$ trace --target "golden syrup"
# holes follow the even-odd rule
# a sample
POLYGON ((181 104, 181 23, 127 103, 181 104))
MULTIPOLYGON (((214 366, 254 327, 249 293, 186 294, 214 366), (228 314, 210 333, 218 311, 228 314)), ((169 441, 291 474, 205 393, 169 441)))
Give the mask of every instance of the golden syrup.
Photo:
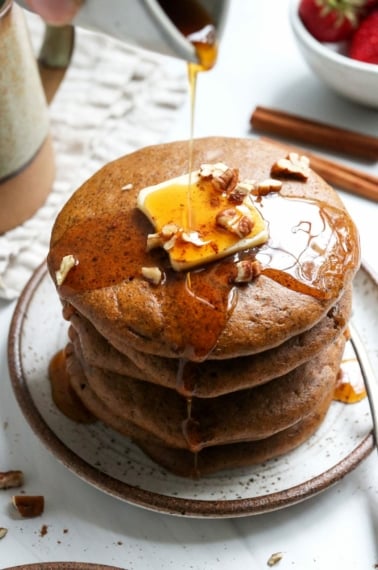
MULTIPOLYGON (((209 14, 196 0, 159 0, 159 3, 167 15, 175 25, 194 47, 197 57, 198 62, 188 62, 188 73, 190 104, 190 128, 188 158, 188 172, 191 173, 193 169, 193 149, 197 78, 199 72, 210 70, 214 66, 217 59, 218 51, 218 47, 215 27, 209 14)), ((194 215, 196 211, 191 202, 190 179, 187 192, 186 225, 189 229, 194 227, 195 224, 194 215)))
MULTIPOLYGON (((183 218, 183 226, 189 229, 194 229, 199 221, 195 217, 195 212, 201 211, 195 206, 192 194, 192 185, 191 174, 193 170, 193 148, 197 79, 198 73, 212 68, 217 58, 217 46, 215 29, 207 13, 200 7, 198 3, 191 0, 183 0, 179 2, 166 0, 159 2, 172 20, 193 45, 196 51, 198 63, 188 62, 188 72, 190 103, 190 129, 188 155, 188 165, 189 179, 185 196, 186 205, 183 218)), ((187 418, 183 423, 183 432, 188 442, 189 447, 194 453, 194 472, 198 474, 198 452, 197 448, 198 430, 197 422, 193 421, 191 417, 191 398, 187 398, 187 405, 188 413, 187 418)), ((192 298, 196 298, 196 292, 193 286, 192 274, 188 272, 185 279, 185 289, 192 298)), ((178 375, 177 384, 180 384, 181 371, 178 375)), ((202 303, 206 304, 206 300, 202 298, 202 303)), ((215 339, 211 336, 211 344, 215 339)))
MULTIPOLYGON (((197 79, 198 73, 212 68, 215 63, 217 56, 217 45, 214 40, 212 43, 197 40, 192 42, 196 49, 196 52, 200 63, 197 64, 192 62, 188 62, 188 73, 190 96, 190 128, 189 145, 188 168, 188 172, 191 173, 193 169, 193 150, 194 132, 195 114, 197 83, 197 79)), ((191 182, 189 179, 187 203, 188 204, 187 211, 187 224, 189 228, 195 228, 196 221, 194 217, 196 210, 191 201, 191 182)), ((213 37, 212 35, 205 37, 213 37)))
POLYGON ((354 270, 358 262, 359 251, 353 245, 358 242, 357 229, 344 211, 321 202, 275 194, 260 200, 261 212, 269 226, 269 240, 257 249, 256 257, 263 267, 262 273, 287 288, 321 299, 336 297, 340 294, 349 272, 354 270))
POLYGON ((48 370, 53 400, 58 409, 67 417, 79 423, 91 423, 96 420, 89 411, 84 406, 72 388, 70 382, 70 377, 66 369, 66 350, 61 350, 51 359, 48 370))
POLYGON ((333 398, 335 400, 347 404, 351 404, 356 403, 364 399, 367 395, 363 379, 358 361, 354 358, 342 360, 340 367, 333 398))

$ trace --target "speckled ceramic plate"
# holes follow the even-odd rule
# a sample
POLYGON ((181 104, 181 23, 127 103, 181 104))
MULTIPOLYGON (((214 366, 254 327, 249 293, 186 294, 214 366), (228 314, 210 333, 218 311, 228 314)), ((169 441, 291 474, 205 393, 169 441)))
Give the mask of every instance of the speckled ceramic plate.
POLYGON ((20 566, 13 566, 9 568, 4 568, 4 570, 123 570, 114 566, 108 566, 101 564, 87 564, 84 562, 37 562, 34 564, 24 564, 20 566))
MULTIPOLYGON (((368 399, 352 405, 334 402, 324 422, 315 435, 299 448, 281 458, 267 462, 257 467, 240 469, 217 474, 193 481, 172 475, 152 462, 135 446, 126 439, 100 424, 83 425, 72 422, 58 411, 51 400, 47 369, 51 357, 66 344, 67 324, 62 320, 60 301, 43 265, 34 274, 19 300, 11 325, 9 340, 9 365, 14 390, 21 409, 34 431, 57 458, 80 477, 103 491, 130 503, 156 511, 185 516, 218 518, 243 516, 271 511, 291 505, 315 495, 335 483, 353 469, 369 454, 373 447, 372 423, 368 399)), ((378 356, 375 345, 378 326, 378 281, 363 267, 356 276, 353 316, 353 321, 364 343, 374 369, 378 369, 378 356)))

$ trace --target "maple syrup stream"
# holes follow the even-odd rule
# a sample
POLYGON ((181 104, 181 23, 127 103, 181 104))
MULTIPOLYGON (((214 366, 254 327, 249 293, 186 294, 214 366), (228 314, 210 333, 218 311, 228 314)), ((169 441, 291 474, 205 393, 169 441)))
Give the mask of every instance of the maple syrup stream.
MULTIPOLYGON (((191 174, 193 170, 193 149, 197 80, 198 73, 212 68, 216 61, 218 52, 215 27, 208 13, 194 0, 182 0, 178 3, 174 0, 161 0, 160 5, 178 28, 194 46, 198 62, 188 62, 188 72, 190 103, 190 130, 188 154, 188 164, 189 180, 187 196, 186 218, 183 223, 189 230, 195 228, 195 209, 192 204, 191 191, 191 174)), ((197 423, 192 421, 192 396, 187 394, 187 418, 183 424, 183 431, 190 448, 196 447, 198 438, 197 433, 197 423)), ((180 391, 185 391, 184 378, 185 360, 180 359, 177 377, 177 386, 180 391)), ((189 294, 193 291, 192 287, 191 272, 187 272, 185 286, 189 294)), ((194 471, 197 472, 197 453, 195 450, 194 463, 194 471)))

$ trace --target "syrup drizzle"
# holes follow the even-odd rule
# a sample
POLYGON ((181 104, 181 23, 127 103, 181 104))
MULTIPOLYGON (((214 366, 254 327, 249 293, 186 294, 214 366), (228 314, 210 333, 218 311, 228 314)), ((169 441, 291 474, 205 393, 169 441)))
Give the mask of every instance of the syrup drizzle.
POLYGON ((210 70, 214 65, 216 61, 218 52, 214 27, 209 24, 203 28, 200 32, 195 33, 188 36, 189 41, 194 45, 199 62, 200 63, 188 62, 188 69, 189 90, 190 98, 190 126, 189 149, 188 172, 191 173, 193 169, 193 145, 194 137, 195 115, 197 84, 198 73, 210 70))
MULTIPOLYGON (((215 28, 208 13, 196 2, 192 0, 181 0, 180 2, 167 0, 162 0, 160 4, 174 23, 193 45, 198 59, 198 63, 188 62, 188 72, 190 103, 190 130, 188 154, 188 164, 189 180, 187 194, 187 201, 185 225, 189 230, 195 228, 196 224, 195 215, 195 209, 192 202, 191 187, 192 183, 191 174, 193 170, 193 150, 197 81, 198 73, 212 68, 216 62, 218 50, 216 38, 215 28)), ((193 434, 197 429, 197 423, 193 423, 191 416, 191 398, 187 398, 188 415, 183 424, 183 432, 191 448, 194 452, 194 472, 197 473, 198 459, 197 452, 190 443, 193 438, 193 434)), ((192 281, 191 272, 187 272, 186 288, 189 293, 196 296, 192 281)), ((181 387, 181 364, 179 364, 177 379, 177 385, 181 387)), ((199 438, 195 434, 194 439, 199 438)), ((206 303, 205 299, 201 300, 206 303)))
POLYGON ((192 34, 189 38, 195 47, 198 58, 200 63, 197 64, 192 62, 188 62, 188 72, 190 95, 190 130, 188 156, 188 166, 189 178, 187 202, 187 228, 192 230, 195 226, 195 209, 192 205, 191 194, 190 190, 192 182, 191 178, 191 174, 194 169, 193 164, 194 129, 195 121, 195 114, 197 87, 197 81, 198 73, 212 68, 215 63, 217 55, 217 47, 215 40, 214 28, 211 26, 206 26, 201 32, 201 34, 192 34))

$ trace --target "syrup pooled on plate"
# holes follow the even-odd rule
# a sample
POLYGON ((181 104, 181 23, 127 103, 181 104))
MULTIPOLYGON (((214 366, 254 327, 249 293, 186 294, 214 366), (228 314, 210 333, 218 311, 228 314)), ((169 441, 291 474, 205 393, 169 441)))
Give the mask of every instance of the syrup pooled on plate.
POLYGON ((360 401, 365 398, 367 394, 363 378, 358 360, 355 358, 348 358, 341 361, 340 370, 338 374, 337 381, 334 393, 333 399, 347 404, 352 404, 360 401))
POLYGON ((84 406, 72 388, 70 382, 70 376, 66 369, 66 348, 56 353, 50 362, 48 371, 53 401, 59 410, 68 418, 79 423, 91 423, 96 420, 89 411, 84 406))

